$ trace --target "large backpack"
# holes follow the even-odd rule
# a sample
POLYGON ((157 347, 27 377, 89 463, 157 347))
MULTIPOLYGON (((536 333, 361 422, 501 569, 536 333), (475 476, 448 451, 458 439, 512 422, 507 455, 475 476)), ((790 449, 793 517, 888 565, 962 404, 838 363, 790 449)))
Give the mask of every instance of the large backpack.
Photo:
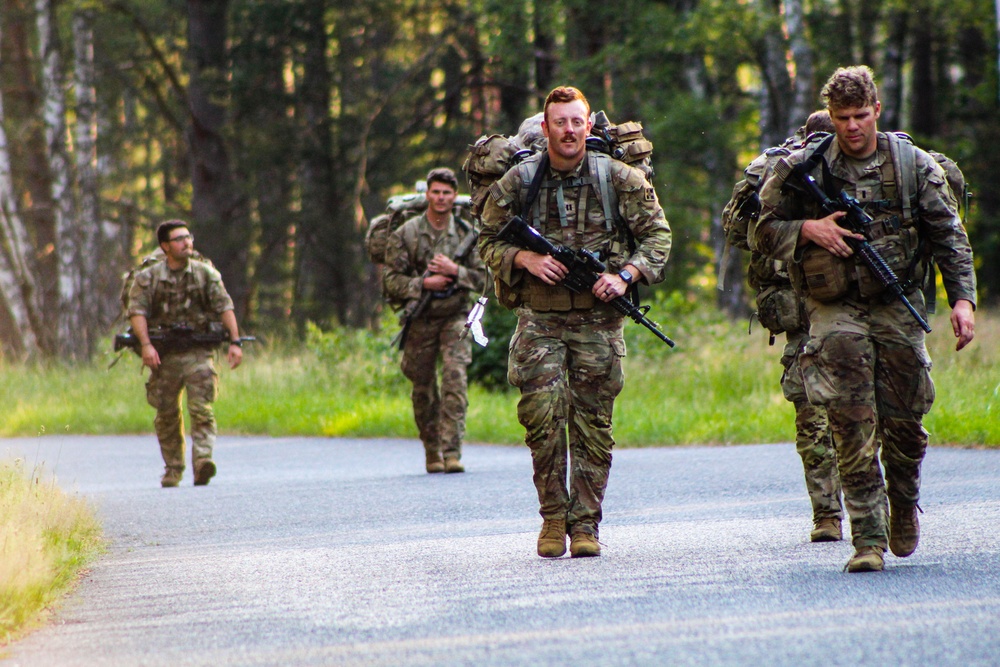
MULTIPOLYGON (((423 193, 418 192, 389 197, 385 211, 370 221, 365 238, 365 248, 371 263, 379 265, 384 264, 388 237, 407 220, 420 214, 427 208, 427 200, 423 193)), ((452 214, 458 219, 471 219, 471 198, 467 195, 456 196, 452 214)))
MULTIPOLYGON (((489 191, 489 187, 507 172, 528 157, 546 149, 546 141, 541 131, 542 112, 523 121, 517 135, 508 137, 500 134, 485 135, 469 147, 469 154, 463 166, 469 184, 473 215, 478 218, 489 191)), ((587 138, 587 149, 601 152, 643 171, 649 181, 653 178, 651 155, 654 145, 644 136, 642 123, 631 121, 615 125, 610 122, 603 110, 594 113, 594 123, 590 134, 587 138)))

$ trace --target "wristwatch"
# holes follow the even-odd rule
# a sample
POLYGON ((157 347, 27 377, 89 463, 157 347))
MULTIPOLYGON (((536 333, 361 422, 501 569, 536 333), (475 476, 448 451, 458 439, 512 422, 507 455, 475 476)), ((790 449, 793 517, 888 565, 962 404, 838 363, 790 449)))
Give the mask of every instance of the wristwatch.
POLYGON ((243 344, 242 340, 231 340, 229 345, 234 345, 242 348, 242 344, 243 344))
POLYGON ((631 285, 635 277, 626 269, 622 269, 618 275, 627 285, 631 285))

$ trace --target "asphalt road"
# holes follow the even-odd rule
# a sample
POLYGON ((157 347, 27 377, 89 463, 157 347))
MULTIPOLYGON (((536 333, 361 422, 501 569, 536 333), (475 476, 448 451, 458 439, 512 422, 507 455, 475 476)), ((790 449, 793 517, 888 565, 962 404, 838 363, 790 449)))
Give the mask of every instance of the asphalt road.
POLYGON ((921 545, 910 559, 888 558, 884 573, 846 574, 841 569, 852 552, 848 543, 809 544, 810 523, 799 461, 791 445, 617 450, 605 505, 602 558, 543 560, 534 555, 538 519, 528 453, 523 447, 467 446, 463 475, 425 475, 419 443, 399 440, 221 438, 215 453, 220 475, 207 487, 193 488, 189 474, 179 489, 158 488, 161 465, 155 439, 148 437, 54 437, 0 441, 0 458, 17 455, 54 473, 62 487, 86 495, 99 511, 111 546, 47 626, 14 645, 0 664, 24 666, 489 665, 1000 665, 1000 451, 931 449, 925 464, 921 545))

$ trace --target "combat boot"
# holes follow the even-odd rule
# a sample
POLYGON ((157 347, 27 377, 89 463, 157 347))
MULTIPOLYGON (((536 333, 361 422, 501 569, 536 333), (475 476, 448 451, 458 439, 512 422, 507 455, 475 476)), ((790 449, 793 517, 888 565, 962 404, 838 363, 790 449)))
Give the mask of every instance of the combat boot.
POLYGON ((167 468, 161 479, 161 487, 168 488, 177 487, 182 477, 183 469, 167 468))
POLYGON ((546 558, 557 558, 563 556, 566 552, 566 525, 564 517, 556 519, 545 519, 538 537, 537 544, 537 552, 539 556, 546 558))
POLYGON ((461 473, 465 472, 465 468, 457 457, 446 457, 443 464, 445 473, 461 473))
POLYGON ((884 566, 884 548, 877 546, 865 546, 857 549, 845 567, 847 571, 852 573, 863 572, 873 572, 882 571, 884 566))
POLYGON ((426 461, 425 468, 427 473, 441 473, 445 472, 445 464, 439 451, 428 451, 426 453, 426 461))
POLYGON ((585 532, 576 532, 571 537, 570 553, 573 558, 601 556, 601 548, 596 536, 585 532))
POLYGON ((918 546, 920 529, 917 513, 919 509, 918 505, 897 503, 890 500, 889 545, 891 552, 898 557, 907 557, 913 553, 918 546))
POLYGON ((201 486, 208 485, 210 479, 215 476, 217 469, 215 463, 210 459, 200 459, 194 463, 194 486, 201 486))
POLYGON ((841 520, 835 517, 828 517, 817 520, 814 524, 814 528, 810 534, 810 538, 811 542, 825 542, 840 541, 842 538, 842 524, 841 520))

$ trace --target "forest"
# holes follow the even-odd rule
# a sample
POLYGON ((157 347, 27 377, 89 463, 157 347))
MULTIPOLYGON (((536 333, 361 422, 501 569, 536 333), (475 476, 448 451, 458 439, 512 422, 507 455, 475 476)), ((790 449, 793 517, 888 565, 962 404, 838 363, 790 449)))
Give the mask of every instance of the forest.
POLYGON ((761 150, 784 141, 820 103, 819 88, 836 66, 867 63, 875 70, 883 107, 879 129, 907 131, 921 147, 941 151, 959 163, 974 194, 966 222, 976 255, 981 304, 996 303, 1000 293, 1000 103, 998 35, 1000 0, 620 0, 358 0, 2 0, 0 17, 0 348, 4 359, 90 360, 120 324, 122 276, 155 246, 152 230, 166 218, 190 220, 197 248, 221 270, 244 330, 302 336, 309 324, 379 329, 388 318, 380 301, 376 268, 368 263, 361 245, 368 220, 383 211, 388 196, 411 191, 432 166, 461 167, 471 143, 484 134, 514 134, 554 85, 576 85, 615 122, 640 121, 653 145, 654 184, 675 236, 666 282, 658 288, 687 301, 708 302, 735 318, 749 313, 740 253, 724 254, 719 216, 742 169, 761 150), (727 290, 715 289, 721 270, 727 290))

